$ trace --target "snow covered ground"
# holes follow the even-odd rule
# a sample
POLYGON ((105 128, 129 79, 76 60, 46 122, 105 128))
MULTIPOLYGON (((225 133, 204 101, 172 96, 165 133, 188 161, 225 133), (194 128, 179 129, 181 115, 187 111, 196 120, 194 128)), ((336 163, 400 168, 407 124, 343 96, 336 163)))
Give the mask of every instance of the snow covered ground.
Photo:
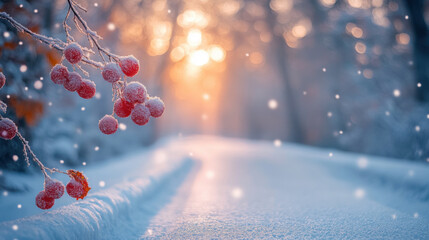
POLYGON ((202 239, 250 239, 429 239, 429 166, 424 164, 345 153, 290 144, 276 147, 270 142, 254 141, 201 136, 163 141, 148 151, 137 153, 117 159, 100 168, 84 168, 89 181, 96 185, 103 179, 107 186, 95 188, 85 200, 74 203, 62 202, 63 206, 51 211, 41 213, 25 196, 2 196, 0 200, 1 221, 0 228, 0 239, 78 239, 202 239), (16 206, 20 201, 28 209, 25 213, 17 214, 16 206))

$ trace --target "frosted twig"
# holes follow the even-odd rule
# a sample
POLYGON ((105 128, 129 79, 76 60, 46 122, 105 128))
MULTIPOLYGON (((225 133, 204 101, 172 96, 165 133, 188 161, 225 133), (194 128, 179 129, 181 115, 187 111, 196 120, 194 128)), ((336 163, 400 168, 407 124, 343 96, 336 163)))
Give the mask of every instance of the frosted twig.
MULTIPOLYGON (((0 12, 0 19, 4 19, 8 21, 12 26, 18 30, 18 31, 23 32, 29 35, 34 39, 38 40, 38 41, 47 45, 52 48, 56 49, 60 51, 64 51, 65 46, 66 47, 67 43, 63 42, 62 40, 50 37, 35 33, 22 25, 5 12, 0 12)), ((105 65, 101 63, 96 61, 95 61, 84 55, 81 61, 96 68, 100 68, 100 69, 105 65)))
MULTIPOLYGON (((68 13, 71 10, 73 12, 74 16, 73 20, 75 24, 79 31, 86 35, 91 46, 95 46, 104 62, 106 61, 103 55, 103 54, 107 56, 111 62, 111 60, 119 61, 120 56, 114 54, 109 51, 101 46, 98 41, 102 39, 102 37, 100 36, 88 26, 87 22, 81 17, 77 9, 75 8, 78 8, 86 12, 87 10, 73 0, 67 0, 69 7, 68 13)), ((64 22, 67 26, 66 22, 67 18, 68 18, 69 14, 68 14, 64 22)))

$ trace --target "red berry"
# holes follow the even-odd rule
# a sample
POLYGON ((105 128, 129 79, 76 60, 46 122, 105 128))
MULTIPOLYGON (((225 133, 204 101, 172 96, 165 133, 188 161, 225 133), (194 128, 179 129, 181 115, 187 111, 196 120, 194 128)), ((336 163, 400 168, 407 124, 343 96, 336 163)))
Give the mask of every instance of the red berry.
POLYGON ((47 196, 54 199, 58 199, 62 197, 63 196, 65 187, 64 187, 63 183, 57 180, 49 178, 48 177, 45 181, 45 183, 44 190, 47 196))
POLYGON ((147 123, 148 123, 150 116, 151 115, 149 109, 143 104, 136 104, 131 114, 131 117, 132 121, 138 125, 144 125, 147 123))
POLYGON ((130 103, 123 99, 117 99, 115 103, 114 104, 114 111, 117 116, 123 118, 128 117, 131 113, 132 109, 134 108, 134 104, 130 103))
POLYGON ((43 210, 50 209, 54 204, 55 200, 47 195, 45 191, 40 191, 42 192, 39 192, 35 199, 36 205, 38 207, 43 210))
POLYGON ((52 81, 56 84, 64 84, 66 81, 69 75, 68 71, 66 67, 60 64, 56 64, 52 69, 50 74, 51 78, 52 81))
POLYGON ((96 85, 94 82, 87 79, 83 79, 81 83, 80 87, 77 91, 80 97, 85 98, 83 99, 88 99, 92 98, 95 94, 96 90, 96 85))
POLYGON ((77 63, 82 59, 83 53, 83 52, 79 44, 78 44, 74 42, 69 44, 68 44, 64 50, 64 55, 67 60, 72 64, 76 64, 77 63))
POLYGON ((13 121, 8 118, 2 118, 0 121, 0 138, 7 139, 5 140, 10 140, 14 138, 16 135, 18 130, 17 127, 13 121))
POLYGON ((103 69, 102 71, 102 75, 105 81, 112 83, 119 81, 121 77, 121 75, 119 67, 116 63, 112 62, 111 62, 107 64, 106 64, 103 69))
POLYGON ((0 73, 0 89, 5 85, 6 79, 5 75, 1 72, 0 73))
POLYGON ((99 128, 101 132, 107 135, 108 135, 112 134, 116 132, 118 128, 118 122, 113 116, 109 115, 105 115, 99 122, 99 128))
POLYGON ((158 97, 151 97, 145 102, 145 106, 149 109, 151 116, 156 118, 161 116, 163 113, 165 109, 165 106, 163 101, 158 97))
POLYGON ((68 77, 65 83, 64 84, 65 89, 72 92, 77 91, 80 87, 82 81, 82 77, 77 73, 75 72, 71 72, 68 77))
POLYGON ((119 64, 123 73, 128 76, 131 77, 137 74, 139 70, 139 61, 133 56, 132 55, 125 57, 121 58, 119 64))
POLYGON ((147 96, 147 92, 145 86, 142 84, 138 82, 130 82, 125 88, 123 92, 123 97, 124 95, 125 100, 131 103, 143 103, 145 100, 147 96))
POLYGON ((69 183, 66 186, 66 190, 69 196, 73 197, 74 198, 80 198, 84 193, 84 188, 82 184, 73 179, 71 179, 69 183))

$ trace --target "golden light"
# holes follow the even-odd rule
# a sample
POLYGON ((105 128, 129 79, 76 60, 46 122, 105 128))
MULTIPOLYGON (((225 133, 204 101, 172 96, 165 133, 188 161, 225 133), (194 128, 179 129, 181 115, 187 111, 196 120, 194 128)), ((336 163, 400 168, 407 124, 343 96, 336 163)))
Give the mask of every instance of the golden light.
POLYGON ((181 47, 180 46, 175 48, 170 52, 170 58, 173 62, 177 62, 181 60, 185 57, 185 50, 181 47))
POLYGON ((152 28, 152 32, 155 37, 169 37, 171 34, 172 29, 172 25, 170 22, 164 21, 163 22, 159 21, 153 21, 151 22, 152 28))
POLYGON ((357 53, 362 54, 366 52, 366 46, 365 44, 361 42, 357 42, 355 45, 355 49, 357 53))
POLYGON ((210 57, 208 53, 204 50, 198 50, 193 52, 192 52, 189 57, 190 63, 196 66, 202 66, 208 63, 210 59, 210 57))
POLYGON ((221 4, 218 5, 219 10, 224 14, 230 16, 236 14, 241 7, 241 3, 238 1, 237 1, 231 0, 233 1, 226 1, 221 4))
POLYGON ((182 27, 186 28, 195 27, 204 28, 208 25, 209 21, 208 17, 202 12, 198 10, 186 10, 178 16, 177 21, 178 24, 182 27))
POLYGON ((294 37, 298 38, 302 38, 306 36, 307 34, 307 28, 306 30, 305 26, 301 25, 297 25, 292 28, 292 33, 294 37))
POLYGON ((409 44, 410 40, 410 36, 406 33, 399 33, 401 34, 397 34, 396 37, 396 41, 400 44, 405 45, 409 44))
POLYGON ((148 50, 148 54, 152 56, 161 55, 165 53, 168 49, 169 45, 169 41, 165 39, 157 38, 151 40, 150 45, 148 50))
POLYGON ((352 33, 353 37, 358 38, 362 38, 363 36, 363 30, 361 28, 357 27, 353 27, 351 30, 351 35, 352 33))
POLYGON ((270 3, 270 8, 274 11, 278 13, 285 13, 292 9, 293 5, 293 0, 271 0, 270 3))
POLYGON ((221 62, 225 59, 226 55, 226 53, 224 49, 220 46, 216 45, 214 45, 209 48, 209 54, 211 59, 216 62, 221 62))
POLYGON ((190 46, 196 47, 200 45, 201 45, 202 41, 202 34, 200 30, 198 29, 193 29, 189 31, 187 37, 187 41, 190 46))
POLYGON ((322 5, 326 7, 329 7, 333 6, 336 2, 336 0, 319 0, 322 5))
POLYGON ((264 60, 264 56, 259 52, 254 52, 250 54, 250 58, 249 59, 252 64, 257 65, 261 64, 264 60))

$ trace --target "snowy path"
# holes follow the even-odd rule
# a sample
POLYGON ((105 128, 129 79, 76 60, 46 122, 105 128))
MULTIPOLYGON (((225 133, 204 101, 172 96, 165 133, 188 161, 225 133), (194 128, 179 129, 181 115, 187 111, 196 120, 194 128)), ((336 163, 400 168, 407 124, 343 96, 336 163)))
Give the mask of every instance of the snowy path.
MULTIPOLYGON (((200 162, 200 168, 190 175, 171 202, 152 219, 146 232, 142 234, 142 238, 175 239, 248 239, 252 238, 263 239, 429 239, 429 204, 428 200, 429 180, 429 167, 406 163, 393 163, 369 159, 366 170, 362 170, 356 166, 357 156, 338 153, 329 158, 329 151, 289 145, 278 149, 269 144, 256 143, 212 138, 202 139, 194 138, 191 150, 200 162), (426 187, 424 189, 416 188, 426 197, 405 189, 413 188, 407 184, 426 187), (387 171, 392 175, 379 175, 378 170, 387 171), (408 176, 410 170, 414 173, 413 177, 408 176), (420 171, 416 168, 425 168, 420 171)), ((361 160, 361 166, 365 164, 365 160, 361 160)))
MULTIPOLYGON (((14 239, 30 239, 36 235, 41 239, 58 239, 65 236, 72 239, 118 239, 285 239, 429 239, 429 169, 428 165, 370 157, 365 159, 360 156, 333 151, 333 156, 328 156, 331 151, 293 145, 276 148, 271 143, 198 136, 159 144, 158 148, 135 159, 127 160, 120 164, 111 164, 102 170, 103 174, 112 174, 113 168, 117 175, 128 175, 129 179, 123 183, 104 190, 99 189, 83 201, 46 213, 13 221, 0 223, 0 239, 14 239), (142 167, 137 164, 143 158, 151 158, 142 167), (11 230, 13 225, 19 225, 19 231, 11 230)), ((88 176, 101 177, 94 171, 86 171, 88 176)))

